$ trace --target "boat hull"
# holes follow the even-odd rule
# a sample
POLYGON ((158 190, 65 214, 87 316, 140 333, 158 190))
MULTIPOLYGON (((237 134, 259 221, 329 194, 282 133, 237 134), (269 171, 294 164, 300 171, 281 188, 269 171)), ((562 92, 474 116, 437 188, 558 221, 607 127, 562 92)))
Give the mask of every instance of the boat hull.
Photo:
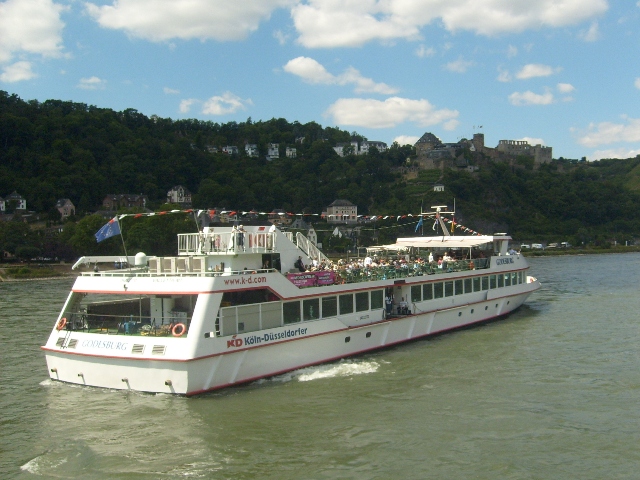
MULTIPOLYGON (((338 328, 265 344, 235 347, 228 339, 216 339, 227 343, 227 350, 194 358, 160 359, 90 355, 45 348, 47 365, 52 379, 64 382, 112 389, 187 395, 193 395, 276 375, 300 368, 332 361, 492 320, 504 316, 521 306, 532 292, 540 286, 529 283, 527 290, 500 297, 409 315, 397 316, 361 326, 338 328)), ((168 339, 176 342, 185 341, 181 339, 168 339)))

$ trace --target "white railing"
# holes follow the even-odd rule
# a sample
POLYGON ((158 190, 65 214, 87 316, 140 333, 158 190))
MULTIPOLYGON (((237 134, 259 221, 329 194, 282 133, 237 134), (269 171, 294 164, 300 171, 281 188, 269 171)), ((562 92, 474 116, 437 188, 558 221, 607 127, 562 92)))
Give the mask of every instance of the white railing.
POLYGON ((259 253, 267 253, 275 251, 276 247, 276 237, 275 233, 265 232, 246 233, 236 232, 218 233, 206 232, 183 234, 178 234, 178 255, 218 254, 259 253))

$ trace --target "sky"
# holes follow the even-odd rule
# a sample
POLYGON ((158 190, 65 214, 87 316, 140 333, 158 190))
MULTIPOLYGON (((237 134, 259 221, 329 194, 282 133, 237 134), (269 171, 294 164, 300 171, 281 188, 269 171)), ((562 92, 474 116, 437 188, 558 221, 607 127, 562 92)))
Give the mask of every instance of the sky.
POLYGON ((67 100, 120 111, 131 107, 143 114, 178 119, 193 118, 221 123, 279 118, 306 123, 310 121, 358 133, 371 140, 412 144, 427 131, 448 143, 483 132, 486 146, 495 147, 500 140, 522 140, 553 147, 553 158, 628 158, 640 154, 640 0, 88 0, 0 0, 0 88, 25 100, 67 100))

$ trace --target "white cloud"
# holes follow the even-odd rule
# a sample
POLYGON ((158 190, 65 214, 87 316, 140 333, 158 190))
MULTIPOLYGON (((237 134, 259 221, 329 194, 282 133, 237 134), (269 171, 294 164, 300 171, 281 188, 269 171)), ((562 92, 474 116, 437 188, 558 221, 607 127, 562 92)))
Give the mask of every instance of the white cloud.
POLYGON ((436 52, 434 48, 430 47, 426 47, 425 45, 421 44, 416 50, 415 52, 416 56, 417 56, 421 58, 432 57, 434 56, 436 52))
POLYGON ((31 79, 37 76, 31 69, 32 66, 30 62, 26 61, 20 61, 10 65, 8 65, 3 68, 3 72, 0 75, 0 81, 3 82, 10 83, 27 80, 31 79))
POLYGON ((392 94, 397 93, 397 89, 389 86, 384 83, 376 83, 371 79, 362 76, 359 71, 350 66, 344 73, 336 76, 328 72, 323 65, 311 58, 301 56, 289 61, 283 68, 287 72, 300 77, 306 82, 314 84, 337 85, 355 85, 355 93, 362 93, 369 92, 383 94, 392 94))
POLYGON ((498 82, 509 82, 513 79, 509 71, 502 68, 503 67, 498 67, 499 74, 497 78, 498 82))
POLYGON ((394 142, 397 142, 400 146, 409 145, 413 145, 418 141, 420 137, 418 136, 413 136, 401 135, 394 138, 394 142))
POLYGON ((179 111, 182 113, 188 113, 190 110, 192 105, 198 102, 198 100, 196 99, 182 99, 179 106, 179 111))
POLYGON ((163 90, 164 93, 167 94, 179 94, 180 92, 179 90, 168 88, 170 87, 164 87, 163 90))
POLYGON ((62 32, 64 25, 60 18, 60 13, 68 8, 54 3, 50 0, 7 0, 0 4, 0 62, 9 62, 16 53, 23 53, 36 54, 45 57, 58 57, 62 55, 62 32))
POLYGON ((87 12, 104 28, 123 30, 132 36, 154 41, 166 41, 172 39, 211 39, 222 41, 242 40, 258 28, 260 22, 268 20, 275 9, 292 5, 296 0, 257 0, 234 2, 223 0, 191 0, 187 1, 167 0, 114 0, 111 5, 98 5, 91 3, 86 3, 87 12))
POLYGON ((372 128, 391 128, 403 123, 409 122, 422 127, 443 124, 449 129, 455 128, 458 124, 457 118, 459 114, 457 110, 442 109, 438 110, 425 99, 415 100, 397 97, 390 97, 383 101, 373 99, 345 98, 338 100, 328 108, 324 115, 332 116, 332 121, 339 125, 348 125, 372 128))
POLYGON ((567 94, 572 92, 576 89, 575 88, 574 86, 568 83, 558 83, 557 86, 557 90, 562 93, 567 94))
POLYGON ((640 77, 637 77, 634 82, 634 86, 639 89, 640 89, 640 77))
POLYGON ((602 145, 620 142, 640 142, 640 118, 635 119, 626 116, 622 116, 625 123, 602 122, 597 124, 591 123, 587 129, 578 140, 578 143, 584 146, 593 148, 602 145))
POLYGON ((273 37, 277 39, 280 45, 285 45, 289 39, 289 35, 285 34, 280 30, 277 30, 273 32, 273 37))
POLYGON ((492 36, 509 33, 517 33, 543 27, 555 28, 582 23, 606 12, 608 8, 608 0, 539 0, 524 2, 497 0, 388 0, 384 1, 366 0, 309 0, 295 4, 290 12, 299 35, 298 41, 307 48, 351 47, 363 45, 371 41, 387 41, 400 38, 412 40, 420 37, 420 28, 438 21, 449 32, 470 31, 480 35, 492 36))
POLYGON ((508 47, 507 54, 507 58, 512 58, 518 55, 518 51, 517 47, 510 45, 508 47))
POLYGON ((452 72, 461 73, 465 73, 470 67, 474 65, 474 62, 464 60, 463 58, 459 58, 457 61, 450 62, 445 65, 445 69, 452 72))
POLYGON ((593 22, 588 30, 580 32, 579 36, 583 41, 588 42, 593 42, 599 39, 600 37, 599 27, 597 22, 593 22))
POLYGON ((515 92, 509 95, 509 101, 512 105, 516 106, 539 105, 546 105, 550 104, 554 102, 554 98, 552 93, 546 92, 543 94, 536 94, 530 91, 524 92, 515 92))
POLYGON ((516 78, 521 79, 528 79, 538 77, 542 77, 549 76, 560 71, 560 69, 551 67, 546 65, 538 64, 528 64, 523 66, 521 70, 516 73, 516 78))
POLYGON ((249 99, 242 99, 228 91, 219 96, 214 96, 205 101, 203 105, 202 113, 210 115, 224 115, 237 112, 239 110, 246 110, 246 105, 251 105, 254 103, 249 99))
POLYGON ((524 137, 519 140, 524 141, 525 141, 534 146, 539 144, 541 145, 545 145, 545 144, 544 140, 540 138, 530 137, 524 137))
POLYGON ((616 148, 618 149, 598 150, 594 151, 593 154, 589 155, 589 160, 612 159, 620 159, 633 158, 640 155, 640 149, 636 149, 616 148))
POLYGON ((94 76, 86 78, 81 78, 77 87, 83 89, 89 90, 93 90, 104 89, 106 86, 107 81, 94 76))

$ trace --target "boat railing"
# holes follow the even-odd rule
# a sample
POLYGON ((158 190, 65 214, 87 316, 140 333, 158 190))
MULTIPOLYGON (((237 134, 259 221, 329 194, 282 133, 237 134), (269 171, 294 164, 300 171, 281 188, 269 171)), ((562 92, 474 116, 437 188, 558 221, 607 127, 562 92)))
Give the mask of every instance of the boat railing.
POLYGON ((408 263, 397 266, 382 266, 354 269, 347 269, 339 271, 340 276, 348 283, 376 280, 392 279, 428 275, 435 275, 447 273, 485 269, 489 267, 490 263, 489 259, 485 258, 478 258, 480 259, 443 262, 440 266, 436 263, 408 263))
MULTIPOLYGON (((339 268, 335 273, 335 282, 340 284, 343 283, 354 283, 392 279, 398 279, 417 276, 430 275, 435 275, 465 271, 470 271, 489 268, 490 264, 490 258, 477 258, 479 259, 444 262, 440 266, 436 263, 421 263, 417 262, 398 265, 381 266, 357 268, 339 268)), ((298 288, 303 288, 309 286, 317 286, 320 284, 300 284, 298 288)))
POLYGON ((69 331, 80 331, 88 333, 93 333, 115 335, 165 336, 172 335, 178 337, 185 336, 189 329, 192 317, 183 315, 177 316, 164 316, 160 321, 148 315, 88 313, 82 312, 67 311, 62 313, 65 320, 62 329, 69 331), (180 324, 184 327, 175 327, 180 324))
POLYGON ((276 248, 276 233, 266 231, 264 232, 228 232, 224 233, 206 232, 183 234, 178 234, 178 255, 219 254, 260 253, 266 253, 273 252, 276 248))
POLYGON ((116 270, 111 270, 87 272, 80 272, 81 276, 119 277, 209 277, 228 276, 248 274, 259 274, 275 272, 279 270, 273 268, 265 269, 257 269, 234 271, 229 270, 223 271, 217 271, 212 268, 210 270, 198 271, 158 271, 154 269, 116 270))

